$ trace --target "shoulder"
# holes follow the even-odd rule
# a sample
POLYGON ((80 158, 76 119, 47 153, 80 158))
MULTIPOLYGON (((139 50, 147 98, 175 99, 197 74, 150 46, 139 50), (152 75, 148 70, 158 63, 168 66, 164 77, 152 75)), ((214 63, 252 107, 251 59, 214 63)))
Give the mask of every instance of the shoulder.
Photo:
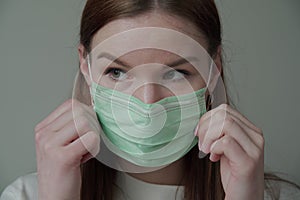
POLYGON ((296 186, 290 183, 283 181, 273 180, 269 180, 265 187, 265 200, 277 199, 282 200, 299 200, 300 198, 300 189, 296 186), (271 197, 274 196, 273 198, 271 197))
POLYGON ((0 200, 36 200, 37 198, 37 173, 35 172, 33 173, 27 174, 19 177, 9 185, 5 188, 0 197, 0 200))

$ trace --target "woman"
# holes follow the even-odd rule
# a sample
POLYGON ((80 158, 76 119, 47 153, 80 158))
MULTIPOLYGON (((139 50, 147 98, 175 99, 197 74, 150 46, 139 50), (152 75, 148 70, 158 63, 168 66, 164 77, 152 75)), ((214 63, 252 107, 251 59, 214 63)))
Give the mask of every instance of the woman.
MULTIPOLYGON (((181 157, 171 163, 166 167, 145 173, 119 172, 92 157, 100 151, 99 140, 101 113, 96 114, 91 90, 93 78, 93 62, 89 63, 88 56, 97 45, 112 35, 137 28, 148 27, 157 27, 171 29, 188 35, 204 47, 212 58, 223 78, 221 27, 217 9, 214 2, 210 0, 160 1, 107 0, 103 1, 95 0, 88 0, 84 9, 81 22, 79 51, 80 73, 77 78, 76 85, 75 99, 70 99, 60 106, 35 127, 36 137, 37 167, 38 173, 18 180, 5 190, 1 199, 35 199, 38 195, 40 199, 169 199, 244 199, 293 199, 289 194, 279 193, 279 182, 274 181, 271 186, 268 181, 279 179, 274 176, 264 174, 264 161, 263 156, 264 142, 262 131, 237 111, 227 104, 222 104, 212 110, 209 106, 209 100, 207 95, 207 112, 202 115, 194 132, 199 140, 198 144, 181 157), (198 158, 199 151, 210 154, 202 159, 198 158), (218 135, 218 129, 222 129, 222 135, 218 135), (23 189, 16 188, 22 184, 23 189)), ((151 104, 174 95, 155 84, 146 84, 136 90, 133 95, 147 104, 151 104)), ((133 54, 125 55, 122 60, 137 65, 156 61, 159 63, 175 59, 172 55, 154 51, 143 53, 138 51, 133 54)), ((179 79, 184 76, 195 91, 205 87, 205 83, 197 73, 192 73, 190 68, 184 66, 178 70, 172 71, 170 79, 179 79)), ((126 70, 119 63, 118 67, 110 67, 100 83, 105 86, 113 88, 115 83, 128 78, 126 70)), ((299 190, 290 191, 294 198, 300 198, 299 190)), ((120 47, 125 44, 119 43, 120 47)))

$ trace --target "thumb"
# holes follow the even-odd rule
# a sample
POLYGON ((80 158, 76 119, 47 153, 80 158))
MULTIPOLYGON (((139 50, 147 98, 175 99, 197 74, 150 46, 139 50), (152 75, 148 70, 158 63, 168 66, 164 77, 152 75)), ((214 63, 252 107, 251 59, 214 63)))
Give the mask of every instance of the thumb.
POLYGON ((92 158, 95 157, 90 153, 85 154, 82 158, 81 161, 82 164, 86 162, 92 158))

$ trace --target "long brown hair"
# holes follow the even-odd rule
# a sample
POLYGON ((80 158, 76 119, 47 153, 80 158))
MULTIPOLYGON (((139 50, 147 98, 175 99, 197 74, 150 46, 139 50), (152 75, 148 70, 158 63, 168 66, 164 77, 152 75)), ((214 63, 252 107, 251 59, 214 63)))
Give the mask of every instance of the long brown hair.
MULTIPOLYGON (((119 18, 136 16, 156 9, 159 9, 167 13, 185 18, 194 24, 205 37, 208 43, 208 52, 213 58, 217 53, 218 48, 222 43, 221 26, 218 11, 213 0, 121 0, 88 0, 82 14, 80 30, 80 42, 86 50, 83 54, 87 55, 91 49, 91 41, 94 34, 106 24, 114 20, 119 18)), ((192 200, 223 200, 225 196, 221 181, 220 170, 220 162, 214 163, 207 158, 201 159, 198 158, 198 149, 197 144, 192 150, 185 155, 185 162, 187 167, 184 179, 189 181, 184 181, 185 191, 185 199, 192 200)), ((104 165, 94 158, 81 165, 82 178, 81 197, 82 200, 98 200, 102 199, 109 200, 113 199, 113 193, 112 189, 116 172, 115 170, 104 165)), ((89 95, 87 85, 82 74, 80 72, 75 83, 76 91, 75 96, 81 101, 89 104, 89 95)), ((274 176, 265 175, 265 178, 271 177, 274 178, 274 176)), ((223 69, 221 75, 224 81, 223 69)), ((228 104, 232 104, 229 100, 228 104)))

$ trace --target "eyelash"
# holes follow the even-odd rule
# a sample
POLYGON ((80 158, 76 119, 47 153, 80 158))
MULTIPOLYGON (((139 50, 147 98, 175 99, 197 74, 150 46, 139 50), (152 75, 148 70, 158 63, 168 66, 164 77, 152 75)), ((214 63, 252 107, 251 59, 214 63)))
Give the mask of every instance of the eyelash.
MULTIPOLYGON (((115 70, 117 70, 121 72, 122 73, 126 73, 123 69, 115 67, 110 67, 106 69, 104 73, 105 75, 110 74, 115 70)), ((178 70, 174 70, 176 71, 183 74, 184 76, 188 76, 192 74, 189 72, 190 71, 180 69, 176 69, 178 70)), ((113 78, 111 78, 114 80, 117 80, 113 78)), ((167 73, 170 72, 169 70, 167 73)))
POLYGON ((178 69, 179 70, 175 70, 180 73, 181 73, 186 76, 190 75, 190 72, 186 70, 182 70, 178 69))
MULTIPOLYGON (((105 75, 110 74, 111 74, 115 71, 113 70, 117 70, 122 73, 127 73, 125 71, 120 68, 114 67, 110 67, 106 69, 104 73, 105 75)), ((111 77, 111 79, 115 80, 116 82, 117 79, 111 77)))
POLYGON ((109 67, 111 68, 107 68, 104 73, 106 75, 114 71, 115 70, 119 70, 119 71, 124 73, 124 71, 122 69, 114 67, 109 67))

